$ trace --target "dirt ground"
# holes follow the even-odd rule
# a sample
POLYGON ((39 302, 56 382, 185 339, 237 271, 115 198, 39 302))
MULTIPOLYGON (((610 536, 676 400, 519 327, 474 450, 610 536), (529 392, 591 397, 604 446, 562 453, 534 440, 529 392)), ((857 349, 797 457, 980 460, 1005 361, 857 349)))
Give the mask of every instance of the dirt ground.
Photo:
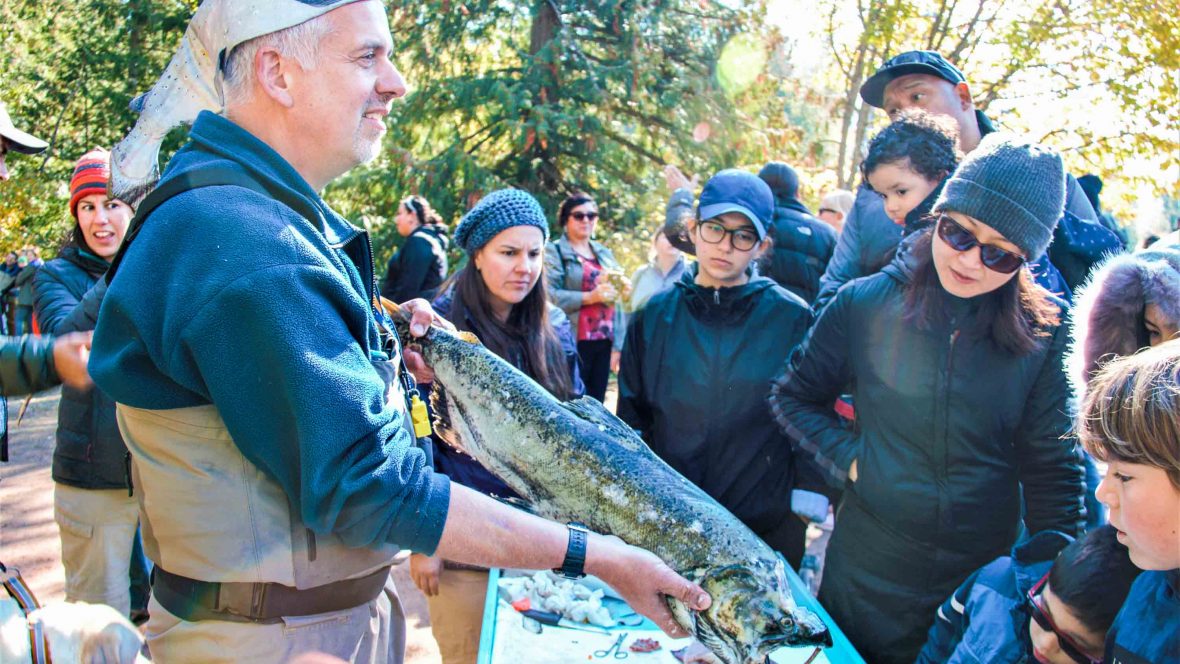
MULTIPOLYGON (((34 396, 21 424, 16 424, 17 416, 24 399, 10 399, 8 408, 10 425, 10 462, 0 465, 0 560, 6 565, 18 568, 41 603, 59 601, 64 598, 64 574, 60 559, 59 533, 53 517, 53 485, 50 468, 57 418, 58 390, 34 396)), ((425 599, 409 579, 408 562, 394 566, 394 575, 407 615, 408 628, 406 662, 410 664, 440 664, 438 648, 431 634, 425 599)))

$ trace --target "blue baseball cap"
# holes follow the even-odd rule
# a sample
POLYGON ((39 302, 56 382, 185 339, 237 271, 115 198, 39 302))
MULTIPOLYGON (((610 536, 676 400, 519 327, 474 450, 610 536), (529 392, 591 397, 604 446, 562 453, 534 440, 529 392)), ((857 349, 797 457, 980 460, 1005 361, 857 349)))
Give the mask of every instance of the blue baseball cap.
POLYGON ((774 209, 774 198, 770 188, 763 180, 751 173, 737 169, 725 169, 712 176, 705 185, 699 198, 697 212, 697 220, 704 220, 714 218, 729 212, 739 212, 748 218, 756 228, 760 240, 766 238, 766 224, 772 220, 774 209))
POLYGON ((918 51, 905 52, 893 57, 885 62, 860 88, 860 95, 864 102, 878 108, 884 108, 883 95, 888 84, 899 77, 914 74, 925 74, 935 76, 956 85, 966 81, 964 74, 940 54, 934 51, 918 51))

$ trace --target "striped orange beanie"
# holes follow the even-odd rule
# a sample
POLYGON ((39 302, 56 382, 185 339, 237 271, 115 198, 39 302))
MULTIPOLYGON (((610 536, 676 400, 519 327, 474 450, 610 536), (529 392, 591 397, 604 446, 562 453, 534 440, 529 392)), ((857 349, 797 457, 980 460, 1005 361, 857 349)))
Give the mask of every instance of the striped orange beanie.
POLYGON ((73 218, 77 218, 77 206, 82 198, 97 193, 106 194, 108 181, 110 177, 110 152, 103 148, 94 148, 82 156, 77 162, 69 185, 70 195, 69 209, 73 218))

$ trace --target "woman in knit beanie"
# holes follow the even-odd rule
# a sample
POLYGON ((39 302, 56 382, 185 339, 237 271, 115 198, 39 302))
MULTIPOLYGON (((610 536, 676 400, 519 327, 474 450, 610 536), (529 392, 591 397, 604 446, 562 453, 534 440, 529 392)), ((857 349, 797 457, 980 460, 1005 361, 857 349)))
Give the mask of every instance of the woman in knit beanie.
MULTIPOLYGON (((514 189, 502 189, 487 195, 465 215, 455 230, 454 241, 469 256, 468 264, 450 280, 434 303, 435 312, 451 321, 457 329, 471 331, 489 349, 525 373, 563 401, 581 396, 585 390, 579 375, 577 352, 565 314, 547 301, 543 256, 549 228, 541 206, 529 193, 514 189)), ((411 576, 428 601, 432 627, 444 664, 474 664, 477 656, 488 572, 456 565, 433 556, 411 555, 411 576)), ((503 498, 517 495, 470 457, 443 444, 434 445, 435 468, 460 484, 503 498)))
POLYGON ((934 224, 919 235, 907 256, 900 256, 879 274, 847 284, 821 313, 803 345, 772 388, 771 411, 798 452, 812 456, 845 491, 828 551, 820 599, 859 651, 876 662, 913 662, 936 618, 936 609, 970 573, 1011 549, 1023 527, 1032 534, 1052 529, 1076 536, 1083 520, 1083 474, 1080 451, 1070 432, 1069 388, 1062 364, 1068 338, 1062 303, 1032 281, 1026 260, 1043 255, 1065 203, 1065 173, 1056 151, 1011 135, 990 134, 956 168, 933 207, 934 224), (830 405, 848 384, 854 385, 856 428, 844 428, 830 405))
MULTIPOLYGON (((55 487, 55 516, 60 528, 67 600, 108 604, 127 616, 147 606, 146 563, 141 552, 134 554, 138 523, 138 501, 132 490, 127 452, 116 423, 115 404, 98 389, 80 390, 63 386, 52 471, 55 487)), ((102 278, 120 245, 134 211, 129 205, 108 195, 110 153, 98 147, 79 158, 70 182, 69 210, 76 223, 58 257, 45 263, 34 279, 34 306, 42 330, 49 334, 94 330, 103 288, 102 278)))

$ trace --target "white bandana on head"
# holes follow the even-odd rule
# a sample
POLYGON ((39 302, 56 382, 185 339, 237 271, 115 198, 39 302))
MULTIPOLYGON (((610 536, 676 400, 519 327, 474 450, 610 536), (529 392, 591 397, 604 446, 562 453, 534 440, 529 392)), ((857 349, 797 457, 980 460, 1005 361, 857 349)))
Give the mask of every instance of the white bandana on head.
POLYGON ((192 123, 202 110, 222 111, 223 103, 221 91, 222 65, 235 47, 254 38, 298 25, 342 6, 360 0, 204 0, 191 19, 177 52, 151 90, 135 99, 131 107, 141 115, 132 130, 112 149, 110 190, 114 197, 136 206, 159 179, 158 155, 161 143, 169 131, 178 126, 192 123))

